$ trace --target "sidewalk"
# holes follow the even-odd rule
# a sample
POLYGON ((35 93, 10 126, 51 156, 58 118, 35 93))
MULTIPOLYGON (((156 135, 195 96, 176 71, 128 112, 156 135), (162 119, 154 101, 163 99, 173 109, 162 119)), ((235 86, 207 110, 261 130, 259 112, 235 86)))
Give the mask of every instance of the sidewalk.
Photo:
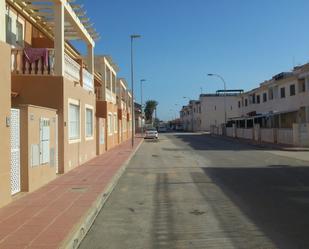
POLYGON ((113 149, 60 177, 38 190, 23 197, 0 209, 0 249, 47 249, 70 248, 76 247, 91 225, 99 210, 105 202, 124 169, 126 163, 130 158, 141 143, 142 138, 136 138, 135 148, 132 151, 131 144, 131 139, 113 149))

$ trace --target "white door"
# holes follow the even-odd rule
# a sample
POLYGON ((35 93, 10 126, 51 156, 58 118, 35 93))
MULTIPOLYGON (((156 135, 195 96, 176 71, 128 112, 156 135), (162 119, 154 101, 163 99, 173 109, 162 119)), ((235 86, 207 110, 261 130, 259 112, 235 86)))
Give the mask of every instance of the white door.
POLYGON ((46 164, 50 163, 50 120, 46 118, 41 118, 40 121, 40 164, 46 164))
POLYGON ((20 110, 18 109, 11 109, 11 127, 10 131, 11 151, 11 193, 12 195, 17 193, 21 191, 20 176, 20 110))

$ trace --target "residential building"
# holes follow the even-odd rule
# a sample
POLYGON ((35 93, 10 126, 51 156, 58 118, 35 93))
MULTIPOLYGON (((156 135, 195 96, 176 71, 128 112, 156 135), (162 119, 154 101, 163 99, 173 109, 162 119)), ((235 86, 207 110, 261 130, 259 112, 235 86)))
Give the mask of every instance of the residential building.
POLYGON ((0 206, 10 201, 11 196, 21 191, 25 192, 34 190, 55 178, 57 174, 61 174, 69 171, 94 157, 96 153, 95 128, 94 116, 95 112, 94 73, 94 60, 93 49, 97 35, 93 30, 88 28, 89 24, 79 17, 77 6, 73 5, 66 1, 43 1, 38 4, 32 2, 7 0, 0 3, 0 17, 4 20, 0 24, 1 30, 0 35, 5 37, 6 44, 1 43, 1 61, 0 66, 3 71, 4 82, 1 88, 6 91, 1 93, 1 111, 0 115, 6 117, 5 124, 1 123, 1 147, 5 144, 6 148, 1 149, 1 156, 8 153, 7 148, 11 148, 9 155, 11 163, 7 164, 7 157, 1 157, 0 174, 0 206), (86 60, 68 41, 77 39, 83 40, 87 47, 86 60), (8 147, 6 143, 9 128, 12 143, 8 147), (7 98, 10 94, 12 96, 11 100, 7 98), (11 73, 6 73, 8 67, 11 73), (9 108, 12 108, 9 115, 9 108))
POLYGON ((100 119, 105 120, 106 134, 105 150, 108 150, 119 144, 130 136, 131 132, 129 133, 128 127, 131 127, 130 122, 130 112, 131 103, 130 105, 131 96, 128 91, 125 79, 117 79, 117 73, 119 69, 110 56, 101 55, 103 56, 95 56, 95 68, 102 77, 102 84, 96 88, 96 94, 97 98, 96 105, 96 116, 100 119))
POLYGON ((5 41, 5 34, 2 23, 4 23, 5 19, 5 1, 0 1, 0 42, 0 52, 1 56, 0 63, 1 80, 0 103, 0 136, 1 140, 0 145, 0 207, 10 202, 12 198, 10 185, 11 173, 10 161, 11 155, 10 136, 10 132, 11 100, 11 76, 10 67, 11 49, 9 45, 5 41))
POLYGON ((119 124, 119 139, 120 143, 125 141, 130 138, 131 131, 127 128, 130 127, 130 113, 131 113, 129 109, 131 105, 129 105, 128 100, 129 102, 128 87, 127 83, 124 78, 120 78, 118 79, 117 80, 117 90, 118 88, 117 95, 118 110, 119 124))
POLYGON ((238 100, 239 117, 230 120, 228 124, 230 128, 229 136, 251 139, 258 141, 285 144, 300 146, 309 146, 309 63, 295 68, 290 72, 285 72, 275 75, 269 80, 265 81, 257 88, 251 90, 241 95, 238 100))
POLYGON ((218 90, 216 94, 201 94, 198 100, 191 100, 188 105, 183 107, 180 113, 180 116, 183 123, 184 129, 188 131, 210 131, 213 126, 217 128, 225 122, 225 110, 226 108, 227 118, 238 117, 239 113, 237 106, 238 97, 241 90, 228 90, 227 94, 218 90))

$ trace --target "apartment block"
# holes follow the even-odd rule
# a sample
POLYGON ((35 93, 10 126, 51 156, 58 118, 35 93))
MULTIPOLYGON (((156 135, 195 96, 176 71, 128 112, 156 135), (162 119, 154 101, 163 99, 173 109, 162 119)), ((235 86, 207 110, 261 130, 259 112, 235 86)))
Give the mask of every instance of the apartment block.
POLYGON ((91 159, 96 155, 96 129, 94 119, 96 103, 94 88, 94 57, 93 50, 97 34, 88 28, 88 23, 83 21, 76 13, 77 7, 66 1, 38 1, 34 2, 6 0, 0 2, 1 60, 0 64, 2 75, 1 107, 0 112, 1 117, 0 128, 1 137, 0 192, 0 206, 4 205, 12 200, 12 196, 22 192, 32 191, 42 186, 52 180, 59 174, 65 173, 91 159), (82 40, 87 48, 87 53, 84 57, 70 44, 71 40, 82 40))

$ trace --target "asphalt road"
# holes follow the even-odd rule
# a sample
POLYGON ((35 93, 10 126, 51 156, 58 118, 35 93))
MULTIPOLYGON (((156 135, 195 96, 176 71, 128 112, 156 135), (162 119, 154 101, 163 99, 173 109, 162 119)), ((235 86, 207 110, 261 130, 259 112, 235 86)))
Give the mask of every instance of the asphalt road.
POLYGON ((159 141, 146 141, 133 158, 124 174, 81 245, 80 249, 174 249, 242 248, 271 249, 275 248, 304 249, 309 248, 309 162, 283 157, 250 145, 207 135, 185 134, 167 134, 161 136, 159 141))

